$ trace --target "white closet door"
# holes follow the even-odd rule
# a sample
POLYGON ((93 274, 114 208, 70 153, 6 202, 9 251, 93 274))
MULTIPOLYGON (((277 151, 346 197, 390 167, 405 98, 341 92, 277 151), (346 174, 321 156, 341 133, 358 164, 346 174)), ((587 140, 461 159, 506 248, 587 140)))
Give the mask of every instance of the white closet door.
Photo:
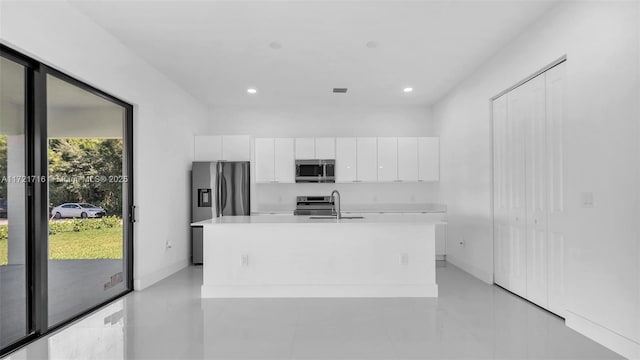
POLYGON ((493 180, 494 184, 494 274, 494 282, 502 287, 509 288, 509 251, 508 247, 509 243, 509 230, 510 226, 509 209, 508 154, 506 149, 508 140, 507 115, 507 95, 494 100, 492 105, 493 119, 493 139, 494 143, 493 156, 494 176, 493 180))
POLYGON ((545 74, 541 74, 520 87, 522 98, 523 123, 526 136, 525 140, 526 154, 525 160, 526 170, 526 228, 527 234, 526 239, 527 243, 526 252, 527 259, 526 268, 527 277, 526 282, 527 289, 526 293, 529 300, 543 307, 547 307, 547 288, 548 284, 547 263, 547 172, 546 168, 547 164, 545 97, 545 74))
POLYGON ((548 308, 553 312, 561 316, 565 316, 564 290, 565 286, 564 261, 566 212, 565 207, 566 199, 565 191, 566 187, 563 140, 564 128, 563 130, 565 94, 564 85, 566 63, 562 63, 546 72, 546 103, 547 155, 548 175, 547 179, 548 193, 548 271, 549 284, 548 289, 548 308))
POLYGON ((521 296, 526 297, 526 219, 525 158, 525 113, 527 98, 520 86, 507 95, 507 124, 508 134, 506 150, 507 154, 507 164, 509 180, 509 228, 508 232, 509 272, 509 290, 521 296))

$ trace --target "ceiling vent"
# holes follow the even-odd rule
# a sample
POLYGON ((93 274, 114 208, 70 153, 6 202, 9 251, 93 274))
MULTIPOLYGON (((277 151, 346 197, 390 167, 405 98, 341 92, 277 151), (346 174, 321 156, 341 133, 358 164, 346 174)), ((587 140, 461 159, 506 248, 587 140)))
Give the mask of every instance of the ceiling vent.
POLYGON ((333 88, 333 93, 339 93, 343 94, 347 93, 348 89, 346 88, 333 88))

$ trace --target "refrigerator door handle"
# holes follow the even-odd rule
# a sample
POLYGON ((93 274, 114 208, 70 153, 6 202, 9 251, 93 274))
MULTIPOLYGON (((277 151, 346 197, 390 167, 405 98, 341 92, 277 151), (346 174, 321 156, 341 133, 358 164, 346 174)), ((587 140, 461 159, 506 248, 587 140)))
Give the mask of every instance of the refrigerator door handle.
POLYGON ((227 182, 225 178, 223 177, 221 177, 222 185, 221 189, 222 193, 221 206, 221 213, 222 213, 227 204, 227 182))
POLYGON ((221 188, 222 164, 218 162, 216 165, 215 195, 216 197, 215 201, 216 203, 215 216, 218 217, 222 215, 221 202, 221 188))

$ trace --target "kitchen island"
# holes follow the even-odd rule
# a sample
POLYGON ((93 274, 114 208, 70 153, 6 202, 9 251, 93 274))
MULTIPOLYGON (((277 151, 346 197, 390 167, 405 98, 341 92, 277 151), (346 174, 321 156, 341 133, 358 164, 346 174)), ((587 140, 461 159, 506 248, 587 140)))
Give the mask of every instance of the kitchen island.
POLYGON ((203 298, 301 297, 437 297, 438 289, 435 279, 435 222, 419 214, 407 215, 368 214, 363 219, 314 219, 308 216, 278 215, 238 216, 221 217, 191 224, 204 228, 203 251, 203 282, 201 294, 203 298))

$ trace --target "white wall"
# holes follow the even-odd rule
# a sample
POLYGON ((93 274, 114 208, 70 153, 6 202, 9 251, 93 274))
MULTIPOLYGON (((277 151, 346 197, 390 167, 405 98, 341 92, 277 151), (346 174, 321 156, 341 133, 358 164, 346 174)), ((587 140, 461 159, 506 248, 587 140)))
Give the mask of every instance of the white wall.
MULTIPOLYGON (((393 136, 433 136, 433 122, 430 108, 424 107, 310 107, 258 107, 254 108, 224 107, 210 108, 208 134, 248 134, 258 137, 312 137, 393 136)), ((340 189, 344 205, 365 204, 369 205, 433 203, 438 198, 434 192, 435 187, 434 183, 417 183, 415 184, 257 184, 253 198, 257 211, 281 210, 293 210, 295 206, 295 195, 328 195, 333 188, 340 189)))
POLYGON ((94 23, 68 2, 1 2, 0 38, 3 43, 124 100, 134 105, 134 196, 138 220, 134 228, 134 276, 136 289, 141 289, 188 265, 189 253, 189 171, 193 155, 193 135, 202 132, 206 115, 206 109, 188 94, 94 23), (164 244, 168 240, 173 241, 173 248, 167 251, 164 244))
POLYGON ((441 137, 442 169, 441 193, 449 208, 448 259, 487 282, 492 282, 493 265, 491 225, 490 158, 490 98, 561 56, 567 54, 566 154, 567 198, 567 224, 566 269, 568 309, 574 318, 586 319, 587 328, 579 329, 627 356, 640 357, 640 243, 639 235, 640 201, 639 123, 640 119, 639 6, 638 2, 568 2, 559 4, 435 105, 433 109, 437 130, 441 137), (580 197, 583 192, 594 192, 595 208, 581 208, 580 197), (466 248, 458 245, 459 239, 466 240, 466 248))
POLYGON ((324 106, 320 107, 274 107, 270 108, 260 107, 251 108, 243 107, 218 107, 209 109, 209 133, 224 134, 243 134, 248 133, 257 137, 269 137, 360 136, 428 136, 432 134, 432 118, 430 108, 426 107, 369 107, 324 106))

